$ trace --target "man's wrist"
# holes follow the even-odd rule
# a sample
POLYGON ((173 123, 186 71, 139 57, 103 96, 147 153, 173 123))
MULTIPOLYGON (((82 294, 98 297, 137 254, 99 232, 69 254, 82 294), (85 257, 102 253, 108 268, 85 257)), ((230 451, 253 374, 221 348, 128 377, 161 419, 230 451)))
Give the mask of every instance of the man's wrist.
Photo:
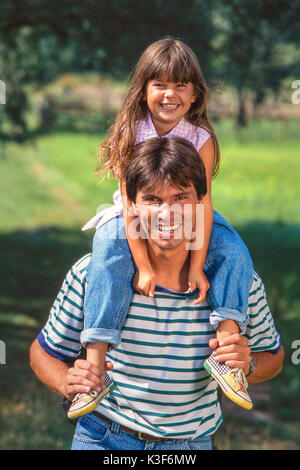
POLYGON ((68 372, 71 366, 72 365, 70 365, 66 363, 61 363, 61 367, 59 373, 58 375, 57 373, 57 381, 58 379, 57 386, 57 392, 60 396, 65 397, 69 399, 67 395, 67 380, 68 372))

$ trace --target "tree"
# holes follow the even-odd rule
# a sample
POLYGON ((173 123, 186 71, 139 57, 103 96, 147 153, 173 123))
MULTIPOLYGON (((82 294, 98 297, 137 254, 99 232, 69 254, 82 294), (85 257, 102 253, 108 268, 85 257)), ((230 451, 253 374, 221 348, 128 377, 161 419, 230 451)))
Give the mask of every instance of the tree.
POLYGON ((132 69, 142 51, 152 42, 167 35, 181 38, 191 46, 199 57, 207 78, 210 73, 210 43, 213 32, 210 6, 198 0, 187 0, 183 3, 176 0, 126 0, 98 0, 72 1, 30 0, 26 2, 19 0, 12 0, 8 3, 0 4, 0 78, 7 83, 7 103, 4 109, 6 117, 12 124, 12 136, 20 140, 26 135, 26 123, 25 114, 28 103, 26 86, 45 84, 61 73, 71 71, 85 71, 90 70, 108 73, 124 79, 132 69))
POLYGON ((239 101, 239 107, 237 122, 239 126, 246 126, 245 97, 248 91, 252 92, 254 105, 261 103, 268 88, 277 93, 281 85, 283 78, 294 72, 299 66, 299 54, 294 54, 290 61, 284 57, 288 45, 294 45, 295 49, 299 43, 299 23, 300 5, 299 1, 290 0, 286 1, 280 0, 276 2, 268 0, 215 0, 214 17, 218 31, 219 39, 216 52, 222 56, 221 67, 226 78, 237 90, 239 101))

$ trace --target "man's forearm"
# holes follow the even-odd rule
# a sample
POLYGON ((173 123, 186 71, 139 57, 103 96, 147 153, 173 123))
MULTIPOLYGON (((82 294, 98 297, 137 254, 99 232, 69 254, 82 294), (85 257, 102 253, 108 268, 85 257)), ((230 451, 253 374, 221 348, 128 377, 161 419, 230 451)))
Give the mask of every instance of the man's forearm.
POLYGON ((45 385, 52 391, 60 395, 65 395, 64 389, 66 376, 69 368, 67 364, 49 355, 40 345, 37 338, 33 343, 30 349, 30 364, 34 372, 40 381, 45 385))
POLYGON ((284 349, 282 345, 277 354, 273 354, 269 352, 262 352, 252 353, 251 355, 253 358, 255 365, 255 370, 247 377, 248 383, 259 383, 270 379, 274 377, 279 374, 282 369, 282 367, 284 356, 284 349))

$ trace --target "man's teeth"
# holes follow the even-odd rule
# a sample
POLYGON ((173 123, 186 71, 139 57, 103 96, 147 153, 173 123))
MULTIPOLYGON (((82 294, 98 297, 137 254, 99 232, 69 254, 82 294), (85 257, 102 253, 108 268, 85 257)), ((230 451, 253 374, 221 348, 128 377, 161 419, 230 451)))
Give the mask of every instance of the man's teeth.
POLYGON ((159 225, 159 230, 163 232, 172 232, 176 230, 180 227, 181 224, 179 222, 179 224, 171 226, 164 226, 160 224, 159 225))

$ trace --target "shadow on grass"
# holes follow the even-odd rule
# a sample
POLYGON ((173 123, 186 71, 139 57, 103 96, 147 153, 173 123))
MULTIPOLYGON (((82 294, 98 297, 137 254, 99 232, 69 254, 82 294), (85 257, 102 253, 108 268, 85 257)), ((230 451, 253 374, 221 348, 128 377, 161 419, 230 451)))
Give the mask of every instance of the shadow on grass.
POLYGON ((300 255, 300 225, 286 224, 281 222, 267 223, 258 221, 254 221, 246 225, 236 228, 245 242, 251 254, 256 272, 260 275, 263 280, 272 308, 272 312, 275 318, 279 318, 287 313, 283 308, 290 308, 295 302, 300 300, 299 284, 300 276, 299 253, 300 255))
POLYGON ((24 340, 35 333, 47 318, 50 307, 57 294, 65 274, 73 263, 83 255, 91 250, 92 233, 82 233, 79 228, 71 230, 51 227, 41 229, 13 232, 6 234, 0 234, 0 262, 2 274, 1 276, 0 295, 1 302, 0 311, 1 339, 8 342, 7 355, 7 363, 12 353, 15 359, 17 355, 22 357, 24 340), (13 354, 9 349, 10 342, 14 343, 13 354))
MULTIPOLYGON (((0 366, 1 379, 1 399, 16 403, 24 393, 24 386, 28 392, 26 396, 39 395, 42 387, 35 378, 28 364, 28 351, 31 343, 46 321, 51 307, 67 271, 76 260, 91 250, 93 232, 86 234, 77 229, 64 229, 52 227, 27 231, 18 231, 0 235, 0 268, 1 272, 0 295, 0 339, 6 343, 6 365, 0 366)), ((299 290, 300 268, 299 264, 300 238, 300 227, 296 225, 256 222, 252 222, 237 228, 250 250, 256 270, 263 280, 266 288, 269 304, 286 350, 285 369, 279 377, 275 400, 268 404, 273 408, 276 402, 279 418, 300 419, 300 409, 297 397, 300 392, 300 381, 297 367, 292 365, 290 356, 292 352, 290 346, 293 340, 300 339, 300 328, 297 311, 299 304, 299 290)), ((56 440, 63 439, 63 434, 55 430, 53 442, 44 445, 48 448, 62 448, 55 444, 56 440)), ((23 448, 33 448, 34 445, 25 434, 23 448)), ((40 398, 35 398, 34 415, 41 406, 40 398)), ((48 401, 47 391, 41 391, 43 399, 48 401)), ((13 408, 8 420, 12 421, 15 412, 13 408)), ((39 448, 45 448, 42 441, 39 448)), ((54 420, 51 426, 55 426, 54 420)))
POLYGON ((30 345, 46 322, 52 303, 56 296, 66 272, 73 263, 90 250, 92 234, 84 234, 79 229, 67 230, 53 227, 27 231, 18 231, 0 235, 0 268, 1 272, 0 295, 0 338, 6 344, 6 364, 0 366, 1 393, 0 398, 0 419, 2 426, 0 449, 41 449, 45 450, 69 449, 71 444, 73 428, 66 420, 59 403, 59 397, 47 390, 37 379, 30 368, 28 354, 30 345))

